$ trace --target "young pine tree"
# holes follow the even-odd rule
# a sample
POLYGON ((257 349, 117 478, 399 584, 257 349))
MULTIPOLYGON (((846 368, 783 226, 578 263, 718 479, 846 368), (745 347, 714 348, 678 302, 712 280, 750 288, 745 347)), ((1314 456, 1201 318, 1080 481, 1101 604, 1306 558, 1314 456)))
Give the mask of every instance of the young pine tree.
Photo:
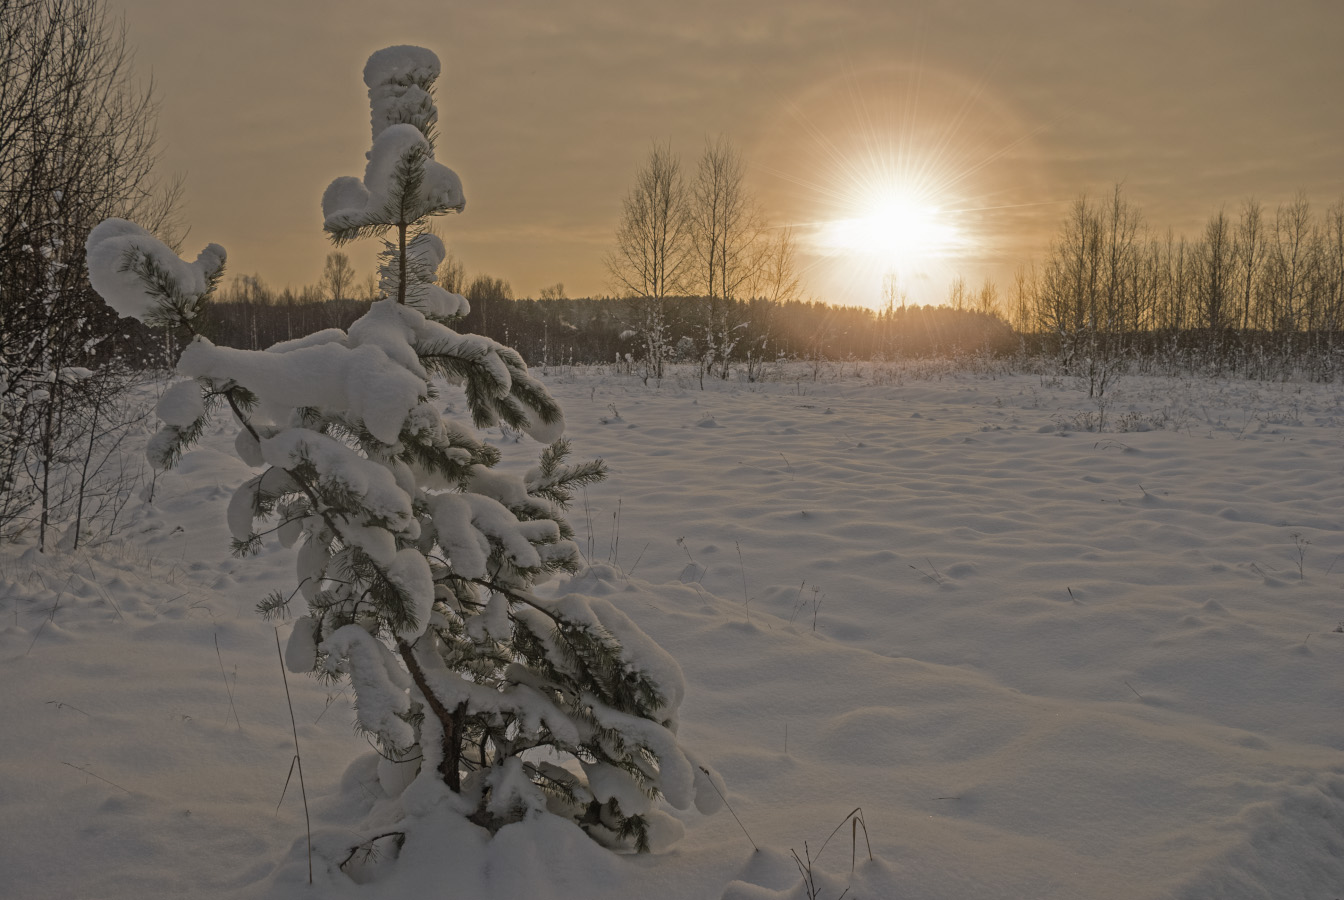
POLYGON ((515 351, 486 338, 456 333, 448 324, 467 312, 467 302, 434 283, 445 245, 425 228, 429 218, 465 207, 459 178, 435 159, 437 57, 421 47, 392 47, 373 54, 364 71, 372 107, 373 142, 363 178, 337 178, 323 195, 324 228, 337 245, 362 237, 381 237, 380 300, 347 331, 329 329, 258 352, 217 347, 195 332, 194 323, 222 275, 225 252, 213 244, 188 264, 142 229, 116 218, 97 226, 87 244, 93 286, 118 312, 192 334, 177 367, 186 380, 167 390, 157 410, 164 425, 148 449, 155 466, 170 467, 203 432, 208 414, 225 406, 239 424, 236 452, 261 472, 238 488, 227 512, 237 554, 255 552, 268 535, 295 549, 297 586, 291 595, 275 592, 258 606, 267 617, 286 616, 293 596, 302 595, 307 613, 295 621, 285 658, 290 669, 350 682, 360 725, 380 746, 382 786, 404 819, 443 801, 488 831, 546 812, 567 817, 605 845, 645 850, 675 838, 677 821, 653 808, 656 798, 710 812, 720 803, 714 777, 677 743, 675 732, 683 685, 676 663, 605 599, 576 596, 545 600, 529 589, 556 572, 575 572, 581 561, 563 514, 576 488, 604 477, 603 462, 569 463, 561 410, 515 351), (544 444, 537 466, 521 477, 496 470, 500 455, 473 432, 499 423, 525 432, 544 444), (458 422, 441 413, 440 387, 461 391, 473 423, 458 422))

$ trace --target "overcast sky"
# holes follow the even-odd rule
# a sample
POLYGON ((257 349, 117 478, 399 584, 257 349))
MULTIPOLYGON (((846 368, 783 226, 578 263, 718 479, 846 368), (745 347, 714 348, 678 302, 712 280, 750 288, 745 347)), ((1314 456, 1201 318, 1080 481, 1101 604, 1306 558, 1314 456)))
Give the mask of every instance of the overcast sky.
MULTIPOLYGON (((320 196, 334 176, 362 173, 369 135, 363 61, 380 46, 412 42, 433 49, 441 58, 439 159, 461 175, 469 202, 465 214, 440 220, 439 230, 471 276, 484 273, 507 279, 519 297, 561 281, 570 297, 610 292, 602 260, 612 241, 623 196, 653 140, 669 140, 690 172, 710 134, 731 137, 750 164, 748 182, 773 223, 799 225, 805 251, 813 224, 850 216, 875 172, 925 173, 939 186, 938 204, 967 237, 955 256, 923 266, 911 288, 914 300, 942 297, 955 271, 977 284, 988 274, 1007 284, 1015 264, 1043 251, 1069 204, 1081 194, 1107 195, 1118 181, 1152 226, 1194 233, 1220 205, 1233 212, 1252 195, 1272 209, 1301 189, 1320 210, 1344 196, 1344 4, 1336 0, 1139 0, 1109 4, 1082 0, 676 0, 488 0, 370 4, 367 0, 110 0, 123 10, 139 67, 158 82, 164 169, 186 175, 187 254, 210 240, 227 246, 232 275, 257 273, 274 286, 317 281, 329 246, 321 231, 320 196)), ((809 294, 833 302, 876 303, 881 275, 845 257, 821 258, 807 252, 809 294)), ((361 277, 372 270, 373 241, 350 249, 361 277)))

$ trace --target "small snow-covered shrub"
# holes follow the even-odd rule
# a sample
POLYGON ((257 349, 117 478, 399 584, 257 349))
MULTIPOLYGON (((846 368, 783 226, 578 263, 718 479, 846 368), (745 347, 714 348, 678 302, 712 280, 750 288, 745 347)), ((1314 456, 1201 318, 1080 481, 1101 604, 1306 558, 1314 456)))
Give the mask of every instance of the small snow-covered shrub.
POLYGON ((336 244, 368 236, 382 237, 381 300, 347 330, 329 329, 258 352, 214 346, 193 327, 222 274, 226 251, 213 243, 190 264, 133 223, 110 219, 93 230, 88 241, 90 280, 118 312, 193 334, 177 365, 185 380, 165 393, 157 411, 164 424, 148 450, 155 466, 169 467, 203 431, 209 412, 226 405, 238 422, 237 454, 261 472, 238 488, 227 511, 238 554, 254 551, 269 534, 295 550, 297 587, 289 596, 277 591, 258 606, 268 616, 284 616, 298 594, 308 608, 294 623, 285 663, 292 669, 350 682, 360 724, 390 763, 381 767, 383 790, 406 822, 444 802, 487 831, 546 813, 567 817, 603 844, 647 850, 674 840, 681 825, 652 806, 657 798, 711 812, 720 802, 714 776, 679 745, 675 735, 683 685, 680 667, 611 602, 581 595, 546 600, 529 589, 556 572, 575 571, 581 561, 564 514, 574 488, 604 477, 603 462, 568 463, 562 412, 515 351, 486 338, 456 333, 448 324, 467 312, 467 301, 433 281, 446 249, 424 226, 431 216, 464 209, 459 177, 435 159, 437 56, 419 47, 392 47, 373 54, 364 71, 372 106, 373 140, 364 176, 336 178, 323 197, 324 228, 336 244), (537 466, 521 476, 497 471, 498 451, 476 438, 474 428, 504 424, 544 443, 537 466), (444 382, 464 394, 471 424, 442 415, 437 397, 444 382))

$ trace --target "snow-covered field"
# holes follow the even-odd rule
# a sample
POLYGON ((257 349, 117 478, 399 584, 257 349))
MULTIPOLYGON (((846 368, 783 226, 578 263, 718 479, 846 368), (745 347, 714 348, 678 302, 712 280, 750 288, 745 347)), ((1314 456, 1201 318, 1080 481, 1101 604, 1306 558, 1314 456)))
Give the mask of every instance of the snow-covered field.
MULTIPOLYGON (((790 852, 809 857, 819 898, 989 898, 1254 898, 1331 900, 1344 890, 1344 615, 1344 388, 1130 376, 1111 389, 1103 433, 1083 430, 1101 412, 1072 379, 850 364, 814 380, 804 370, 765 384, 665 382, 658 388, 605 372, 553 371, 543 377, 565 409, 577 457, 604 456, 613 471, 570 515, 592 568, 560 589, 608 596, 679 660, 688 681, 680 737, 724 775, 733 814, 681 814, 687 836, 663 856, 618 856, 550 825, 510 826, 488 847, 469 839, 370 868, 371 884, 342 886, 318 859, 318 887, 309 888, 298 776, 285 788, 295 747, 273 630, 251 608, 269 590, 292 588, 292 553, 269 545, 256 559, 230 558, 224 507, 248 471, 231 451, 234 429, 224 423, 157 484, 157 498, 113 546, 43 559, 24 546, 0 548, 0 896, 20 898, 390 897, 744 899, 809 897, 790 852), (847 823, 817 855, 828 835, 859 807, 873 852, 847 823)), ((320 846, 354 845, 376 758, 353 730, 348 698, 340 689, 289 676, 311 816, 320 846)), ((537 446, 494 431, 509 465, 530 465, 537 446)))

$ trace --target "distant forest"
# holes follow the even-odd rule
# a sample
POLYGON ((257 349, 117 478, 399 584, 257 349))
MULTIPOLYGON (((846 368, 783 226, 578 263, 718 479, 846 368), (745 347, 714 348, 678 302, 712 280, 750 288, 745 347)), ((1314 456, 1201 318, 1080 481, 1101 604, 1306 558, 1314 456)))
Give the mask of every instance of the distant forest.
MULTIPOLYGON (((774 302, 758 299, 732 302, 731 314, 741 337, 730 359, 741 364, 765 358, 831 359, 937 355, 978 352, 1013 353, 1019 349, 1019 337, 1000 316, 973 310, 956 310, 946 306, 910 306, 881 311, 809 301, 774 302)), ((506 296, 484 296, 467 291, 472 313, 453 323, 456 330, 484 335, 516 348, 530 365, 587 364, 639 360, 644 352, 638 329, 646 301, 635 299, 587 298, 516 299, 506 296)), ((204 332, 218 344, 256 350, 324 328, 347 328, 368 307, 369 300, 307 300, 285 296, 263 299, 235 299, 227 293, 208 307, 204 332)), ((670 360, 694 360, 700 323, 711 303, 705 298, 667 298, 670 360)))
MULTIPOLYGON (((905 305, 893 289, 881 310, 794 299, 683 297, 567 298, 561 284, 545 289, 541 299, 516 299, 506 281, 482 275, 467 283, 459 263, 448 261, 439 281, 469 298, 472 312, 453 326, 516 347, 530 365, 621 363, 648 377, 661 372, 661 362, 698 362, 703 376, 755 378, 773 360, 890 359, 981 354, 1047 357, 1064 369, 1098 379, 1122 366, 1143 370, 1155 366, 1269 378, 1290 373, 1323 381, 1344 378, 1344 201, 1317 215, 1302 196, 1270 213, 1251 200, 1233 215, 1219 209, 1196 238, 1149 231, 1140 214, 1118 190, 1104 201, 1081 199, 1074 204, 1042 262, 1020 268, 1007 291, 989 281, 975 289, 958 280, 951 285, 945 306, 905 305)), ((361 314, 376 291, 371 283, 362 288, 362 299, 346 299, 354 280, 340 253, 331 255, 323 285, 276 293, 254 276, 233 280, 211 305, 206 331, 216 342, 255 350, 327 327, 345 327, 361 314)))
MULTIPOLYGON (((831 360, 973 355, 1046 357, 1065 370, 1100 377, 1122 365, 1141 371, 1151 365, 1268 377, 1290 372, 1322 381, 1344 378, 1344 202, 1317 216, 1303 196, 1269 214, 1251 200, 1232 215, 1222 209, 1211 216, 1199 238, 1152 233, 1119 190, 1105 200, 1078 199, 1041 262, 1020 268, 1007 290, 989 281, 975 288, 954 280, 944 306, 905 305, 893 289, 879 310, 807 300, 726 300, 709 297, 565 297, 563 285, 547 287, 540 298, 515 298, 505 279, 481 275, 467 282, 460 263, 449 260, 438 280, 470 300, 471 312, 452 326, 515 347, 531 365, 621 364, 646 377, 660 375, 662 363, 697 363, 705 376, 756 378, 774 360, 831 360)), ((253 275, 229 281, 209 307, 202 331, 219 344, 255 350, 326 328, 347 328, 379 293, 372 281, 358 287, 344 254, 332 253, 321 285, 275 291, 253 275)), ((152 357, 163 341, 145 335, 140 349, 152 357)))

